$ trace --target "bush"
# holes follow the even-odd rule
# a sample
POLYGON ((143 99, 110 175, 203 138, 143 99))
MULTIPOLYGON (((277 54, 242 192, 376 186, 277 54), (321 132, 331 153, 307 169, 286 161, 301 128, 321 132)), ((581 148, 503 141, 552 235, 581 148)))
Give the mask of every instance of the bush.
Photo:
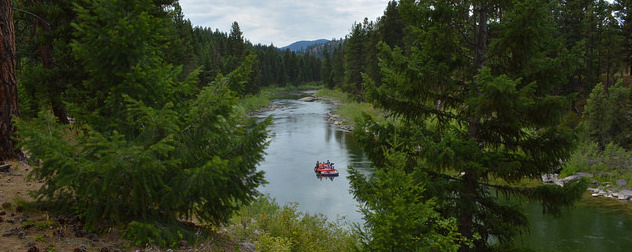
POLYGON ((632 157, 632 153, 613 143, 606 144, 604 151, 600 151, 598 143, 589 141, 580 144, 578 148, 564 165, 560 175, 563 177, 572 175, 578 172, 588 172, 594 174, 598 180, 605 181, 614 182, 618 179, 623 178, 627 181, 632 181, 632 157))
POLYGON ((321 214, 312 215, 303 213, 296 210, 297 205, 293 203, 281 207, 272 199, 267 196, 262 196, 249 206, 243 208, 232 218, 229 233, 238 240, 254 241, 259 251, 352 251, 358 246, 357 234, 343 228, 337 223, 329 222, 325 216, 321 214))
POLYGON ((156 222, 151 222, 133 221, 128 224, 126 229, 124 232, 124 237, 134 242, 135 246, 143 246, 146 244, 156 244, 161 247, 167 247, 174 248, 185 238, 183 234, 185 232, 187 233, 189 237, 192 236, 190 231, 186 231, 177 225, 166 226, 156 222))

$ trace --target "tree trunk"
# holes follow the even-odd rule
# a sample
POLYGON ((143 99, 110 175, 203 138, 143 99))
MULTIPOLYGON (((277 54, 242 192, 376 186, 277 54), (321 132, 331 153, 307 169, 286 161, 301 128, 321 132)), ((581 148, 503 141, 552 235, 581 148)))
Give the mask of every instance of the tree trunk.
MULTIPOLYGON (((474 236, 474 214, 476 206, 478 181, 480 174, 475 169, 467 168, 462 178, 463 187, 460 192, 461 196, 458 230, 467 240, 472 240, 474 236)), ((487 7, 484 3, 479 6, 475 6, 474 12, 475 16, 478 20, 474 20, 474 57, 473 61, 475 69, 475 74, 478 74, 485 64, 485 60, 487 48, 487 44, 488 28, 487 24, 488 12, 487 7)), ((479 135, 480 123, 480 117, 476 116, 469 119, 468 132, 470 138, 475 140, 480 143, 479 135)), ((478 84, 475 79, 473 82, 474 87, 472 92, 476 92, 475 96, 480 95, 478 84)), ((468 246, 463 245, 459 248, 459 252, 464 252, 472 250, 468 246)))
MULTIPOLYGON (((49 98, 54 115, 57 117, 59 122, 65 124, 69 124, 68 116, 65 104, 61 100, 61 91, 53 87, 47 87, 49 98)), ((51 69, 55 68, 52 55, 52 41, 46 41, 41 43, 39 48, 41 57, 42 64, 45 69, 51 69)), ((50 33, 50 25, 41 20, 41 16, 36 18, 34 18, 34 22, 39 29, 50 33)), ((41 0, 38 3, 43 4, 41 0)))
POLYGON ((0 0, 0 42, 2 43, 0 46, 0 160, 23 159, 25 155, 16 147, 17 143, 15 139, 17 129, 11 120, 19 115, 16 70, 16 52, 15 37, 13 19, 13 0, 0 0))

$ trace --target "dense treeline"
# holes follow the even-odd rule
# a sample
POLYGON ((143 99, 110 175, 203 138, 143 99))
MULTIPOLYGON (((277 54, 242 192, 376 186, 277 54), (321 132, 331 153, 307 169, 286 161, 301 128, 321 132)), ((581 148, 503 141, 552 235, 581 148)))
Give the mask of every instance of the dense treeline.
MULTIPOLYGON (((235 90, 241 95, 255 94, 263 87, 293 85, 321 81, 321 60, 313 55, 280 50, 272 45, 254 45, 245 39, 239 27, 238 23, 234 22, 229 33, 204 27, 193 27, 191 23, 184 15, 177 1, 152 1, 160 9, 157 14, 164 18, 162 27, 151 27, 163 31, 160 51, 164 60, 176 68, 181 68, 178 79, 183 81, 191 72, 198 72, 196 86, 201 87, 213 80, 220 74, 225 75, 236 69, 248 55, 256 55, 249 81, 243 90, 235 90)), ((39 111, 50 106, 59 119, 67 124, 68 115, 64 103, 78 98, 76 93, 84 81, 87 70, 77 61, 72 42, 82 36, 78 32, 74 23, 78 14, 75 5, 84 6, 92 1, 19 1, 16 7, 24 12, 16 12, 15 18, 18 49, 20 78, 20 98, 22 105, 22 115, 34 118, 39 111)), ((122 52, 126 47, 112 48, 122 52)), ((130 34, 130 40, 135 38, 130 34)))
MULTIPOLYGON (((580 96, 575 101, 585 101, 591 90, 602 81, 606 86, 610 86, 623 77, 623 73, 629 74, 632 68, 631 52, 632 30, 630 8, 630 1, 618 0, 613 3, 601 0, 583 0, 579 1, 554 1, 551 5, 552 22, 557 26, 550 31, 555 38, 563 42, 558 49, 573 51, 580 55, 571 62, 579 67, 571 73, 561 73, 570 78, 566 83, 555 88, 557 93, 566 95, 577 92, 580 96)), ((352 93, 358 100, 364 100, 361 75, 365 74, 379 84, 382 78, 378 64, 378 53, 377 44, 381 41, 392 47, 398 46, 407 52, 413 44, 411 37, 415 32, 401 16, 398 1, 391 1, 386 8, 383 16, 374 21, 365 20, 352 26, 342 48, 330 51, 330 58, 342 60, 343 64, 325 63, 323 76, 334 76, 328 80, 329 85, 352 93)), ((528 36, 535 31, 523 30, 524 36, 528 36)), ((494 27, 490 27, 489 33, 499 32, 494 27)), ((580 109, 576 105, 573 109, 580 109)))
POLYGON ((262 87, 292 85, 320 81, 321 60, 313 56, 282 51, 273 46, 253 45, 245 39, 237 23, 233 23, 229 33, 193 26, 184 16, 177 0, 75 0, 31 1, 17 1, 14 19, 17 49, 17 77, 21 115, 17 122, 21 149, 28 150, 29 160, 34 167, 31 178, 47 182, 32 195, 47 208, 80 216, 88 229, 105 228, 104 224, 123 225, 129 238, 139 244, 153 242, 165 247, 175 247, 182 238, 193 238, 194 232, 179 223, 183 220, 195 220, 205 224, 224 224, 237 209, 253 200, 258 194, 256 188, 265 182, 263 173, 255 168, 263 157, 269 120, 253 122, 236 109, 237 100, 242 97, 257 94, 262 87))
MULTIPOLYGON (((613 155, 612 145, 629 148, 631 135, 629 74, 631 67, 630 1, 609 2, 601 0, 563 1, 536 0, 514 1, 421 1, 403 0, 389 2, 381 18, 354 24, 342 47, 325 56, 323 63, 323 81, 327 86, 348 92, 359 101, 371 102, 398 120, 377 123, 370 116, 358 122, 356 134, 378 170, 371 178, 354 171, 351 177, 353 192, 362 205, 365 216, 365 246, 370 250, 437 250, 484 251, 510 245, 514 237, 526 231, 527 220, 517 207, 499 204, 494 192, 542 204, 545 213, 559 214, 561 208, 572 205, 585 189, 585 182, 568 184, 561 188, 547 185, 524 188, 518 183, 523 179, 539 179, 542 174, 559 172, 561 168, 580 163, 572 153, 581 145, 599 147, 579 149, 585 153, 592 151, 593 158, 583 158, 585 164, 602 163, 601 151, 613 155)), ((629 168, 611 168, 600 170, 612 177, 629 168)))
POLYGON ((561 186, 520 187, 521 179, 538 179, 542 174, 556 172, 570 158, 578 143, 594 142, 596 152, 607 151, 612 145, 631 148, 630 91, 626 80, 632 70, 632 1, 487 0, 483 1, 390 1, 380 19, 352 24, 349 36, 324 50, 324 55, 281 51, 272 45, 253 45, 245 39, 236 21, 228 33, 194 26, 184 16, 177 0, 22 0, 16 4, 17 77, 22 115, 18 121, 20 146, 27 150, 35 167, 31 176, 46 183, 34 195, 50 208, 55 207, 81 216, 92 229, 104 221, 126 225, 129 237, 140 242, 156 242, 163 246, 174 246, 184 235, 177 221, 194 219, 207 223, 224 223, 237 208, 252 201, 260 184, 264 183, 263 174, 254 168, 262 159, 269 120, 253 123, 235 110, 236 99, 258 93, 262 87, 291 85, 320 80, 328 87, 345 91, 358 100, 372 103, 396 120, 377 123, 370 116, 358 122, 356 135, 378 169, 371 177, 352 171, 351 186, 365 216, 363 243, 369 251, 485 251, 511 243, 514 237, 526 230, 526 218, 517 207, 499 204, 494 192, 541 203, 546 213, 559 214, 562 207, 572 205, 586 188, 583 181, 561 186))

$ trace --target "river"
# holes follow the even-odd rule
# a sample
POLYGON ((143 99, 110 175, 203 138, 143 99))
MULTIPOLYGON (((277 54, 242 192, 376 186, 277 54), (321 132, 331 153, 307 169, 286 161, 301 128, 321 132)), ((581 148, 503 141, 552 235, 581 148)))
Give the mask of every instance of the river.
MULTIPOLYGON (((357 203, 350 192, 347 167, 351 166, 367 173, 371 173, 371 163, 350 134, 342 131, 327 122, 327 114, 334 106, 322 101, 310 102, 303 102, 293 99, 274 100, 277 109, 257 115, 261 117, 273 116, 273 123, 269 128, 269 138, 270 144, 266 150, 265 160, 257 168, 264 171, 268 184, 259 187, 259 191, 275 198, 278 203, 282 205, 292 202, 298 203, 298 210, 312 214, 323 214, 331 221, 351 222, 362 223, 362 217, 358 212, 357 203), (329 178, 316 176, 312 169, 317 161, 328 161, 333 162, 340 173, 339 177, 329 178)), ((516 244, 539 251, 632 251, 632 211, 629 205, 619 203, 613 200, 593 199, 587 195, 576 207, 564 211, 562 217, 556 218, 542 214, 542 208, 536 203, 522 203, 523 209, 530 221, 529 233, 517 239, 516 244), (612 203, 607 206, 604 202, 612 203)))

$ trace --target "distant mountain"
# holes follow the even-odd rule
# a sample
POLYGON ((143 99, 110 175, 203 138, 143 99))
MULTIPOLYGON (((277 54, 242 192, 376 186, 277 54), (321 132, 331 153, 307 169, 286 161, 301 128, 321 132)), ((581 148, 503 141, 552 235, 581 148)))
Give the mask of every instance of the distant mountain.
POLYGON ((296 52, 305 50, 316 45, 323 44, 324 44, 330 41, 326 39, 318 39, 320 40, 308 41, 301 41, 295 42, 287 46, 280 48, 282 50, 290 49, 290 51, 292 51, 296 52))
POLYGON ((334 40, 329 41, 326 43, 320 44, 316 44, 302 51, 298 52, 300 54, 309 54, 321 58, 323 57, 325 52, 328 52, 330 55, 344 43, 344 40, 338 40, 334 39, 334 40))

